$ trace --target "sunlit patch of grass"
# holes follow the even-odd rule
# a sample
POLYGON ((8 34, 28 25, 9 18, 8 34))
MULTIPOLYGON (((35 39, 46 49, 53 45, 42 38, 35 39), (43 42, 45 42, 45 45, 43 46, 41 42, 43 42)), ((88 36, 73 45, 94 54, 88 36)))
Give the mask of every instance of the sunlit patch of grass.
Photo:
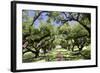
POLYGON ((73 61, 84 60, 91 59, 91 49, 90 48, 92 47, 89 46, 88 46, 84 47, 85 48, 81 51, 78 51, 78 47, 75 51, 70 51, 63 48, 58 49, 54 49, 49 52, 45 54, 41 54, 43 53, 39 54, 39 57, 38 58, 34 58, 35 54, 34 54, 30 52, 25 53, 23 56, 23 62, 26 63, 30 62, 28 63, 33 62, 43 62, 56 61, 58 60, 57 56, 59 52, 60 52, 60 53, 63 57, 62 61, 73 61))
POLYGON ((26 53, 22 56, 23 60, 23 62, 32 62, 34 55, 32 52, 28 52, 26 53))

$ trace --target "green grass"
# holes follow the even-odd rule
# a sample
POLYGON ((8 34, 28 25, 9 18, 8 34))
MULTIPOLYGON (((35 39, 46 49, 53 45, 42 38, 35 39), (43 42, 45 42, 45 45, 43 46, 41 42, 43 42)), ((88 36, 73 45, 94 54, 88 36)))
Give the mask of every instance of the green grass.
POLYGON ((61 61, 63 60, 64 61, 73 61, 84 60, 91 59, 91 53, 90 48, 92 47, 88 46, 86 48, 85 46, 81 52, 80 53, 82 54, 78 54, 79 51, 76 50, 75 52, 69 51, 63 48, 59 49, 54 49, 50 51, 51 52, 44 54, 46 55, 42 54, 39 54, 39 57, 38 58, 34 58, 34 54, 30 52, 25 53, 23 56, 23 61, 24 63, 35 62, 43 62, 54 61, 58 61, 58 60, 57 56, 59 52, 60 52, 60 53, 63 57, 61 61))

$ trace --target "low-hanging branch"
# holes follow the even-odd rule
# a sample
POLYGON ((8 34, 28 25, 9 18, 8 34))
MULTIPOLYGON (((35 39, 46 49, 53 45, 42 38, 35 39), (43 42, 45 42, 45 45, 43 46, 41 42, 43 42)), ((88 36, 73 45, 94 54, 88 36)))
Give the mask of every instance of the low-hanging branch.
POLYGON ((90 28, 85 25, 80 21, 79 22, 80 13, 78 13, 76 19, 71 15, 71 12, 70 15, 72 17, 68 17, 65 12, 62 13, 65 15, 66 19, 64 20, 60 20, 63 21, 65 23, 69 21, 76 21, 81 25, 88 31, 89 35, 90 36, 91 36, 91 32, 90 28))

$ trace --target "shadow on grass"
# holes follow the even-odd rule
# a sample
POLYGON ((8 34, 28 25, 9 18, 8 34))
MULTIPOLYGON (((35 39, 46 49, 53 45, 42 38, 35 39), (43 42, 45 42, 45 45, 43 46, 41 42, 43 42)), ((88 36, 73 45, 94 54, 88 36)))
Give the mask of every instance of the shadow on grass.
POLYGON ((37 62, 41 60, 45 60, 46 56, 40 56, 37 58, 33 58, 35 57, 31 58, 23 59, 23 63, 28 63, 33 62, 37 62))

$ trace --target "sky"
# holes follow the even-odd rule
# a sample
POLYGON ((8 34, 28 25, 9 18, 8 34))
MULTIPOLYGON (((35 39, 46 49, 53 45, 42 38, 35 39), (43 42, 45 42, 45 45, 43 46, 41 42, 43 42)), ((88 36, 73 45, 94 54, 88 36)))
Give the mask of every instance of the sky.
MULTIPOLYGON (((47 13, 42 13, 41 16, 34 23, 35 28, 38 28, 40 24, 40 20, 44 23, 46 23, 47 20, 48 20, 48 16, 46 15, 47 13), (39 20, 39 19, 41 19, 39 20)), ((27 11, 28 14, 27 14, 28 17, 33 18, 35 16, 35 11, 34 10, 24 10, 27 11)), ((63 23, 59 22, 57 23, 57 22, 52 21, 51 24, 53 24, 54 26, 60 26, 63 23)), ((77 22, 74 21, 68 22, 70 25, 76 24, 77 22)), ((65 16, 64 15, 60 15, 63 16, 65 20, 65 16)))

